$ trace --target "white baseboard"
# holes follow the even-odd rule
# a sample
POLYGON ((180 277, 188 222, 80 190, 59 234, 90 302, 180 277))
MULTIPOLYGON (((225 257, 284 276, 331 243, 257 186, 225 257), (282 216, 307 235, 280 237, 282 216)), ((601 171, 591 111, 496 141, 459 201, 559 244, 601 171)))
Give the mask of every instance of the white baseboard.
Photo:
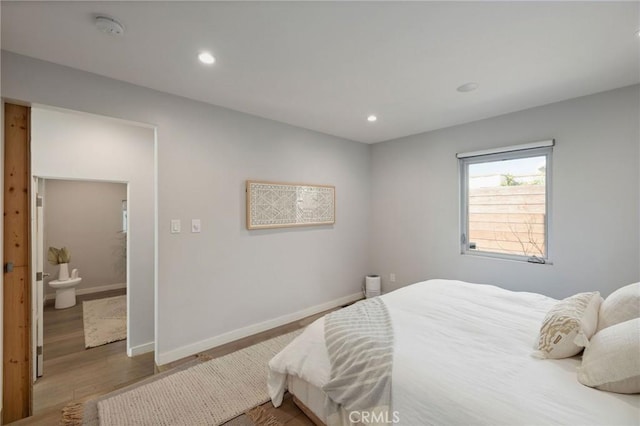
MULTIPOLYGON (((114 284, 107 285, 84 288, 76 288, 76 295, 82 295, 95 293, 113 290, 119 289, 126 288, 126 283, 118 283, 114 284)), ((55 300, 55 292, 51 293, 45 295, 45 301, 50 300, 55 300)), ((47 286, 47 284, 44 285, 47 286)))
POLYGON ((260 323, 255 324, 194 343, 162 353, 156 354, 156 364, 160 366, 198 353, 228 343, 299 320, 307 317, 363 298, 362 292, 357 293, 346 296, 318 305, 313 306, 293 313, 282 316, 260 323))
POLYGON ((154 351, 154 343, 153 341, 144 344, 129 348, 128 347, 127 354, 130 358, 131 357, 154 351))

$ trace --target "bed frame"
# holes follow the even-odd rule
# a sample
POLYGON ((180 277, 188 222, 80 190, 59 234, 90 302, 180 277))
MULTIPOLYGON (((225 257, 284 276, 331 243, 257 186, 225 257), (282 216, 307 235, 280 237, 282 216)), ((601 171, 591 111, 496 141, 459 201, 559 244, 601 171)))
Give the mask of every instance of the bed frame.
POLYGON ((324 422, 315 414, 303 403, 294 395, 293 396, 293 401, 296 406, 317 426, 326 426, 324 422))

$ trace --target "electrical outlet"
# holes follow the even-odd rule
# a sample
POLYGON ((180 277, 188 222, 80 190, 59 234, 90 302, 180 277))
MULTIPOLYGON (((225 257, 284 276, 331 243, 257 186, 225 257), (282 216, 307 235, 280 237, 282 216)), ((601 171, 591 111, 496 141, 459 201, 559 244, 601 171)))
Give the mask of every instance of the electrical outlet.
POLYGON ((389 277, 389 281, 392 283, 395 283, 396 281, 396 274, 394 273, 390 273, 389 277))

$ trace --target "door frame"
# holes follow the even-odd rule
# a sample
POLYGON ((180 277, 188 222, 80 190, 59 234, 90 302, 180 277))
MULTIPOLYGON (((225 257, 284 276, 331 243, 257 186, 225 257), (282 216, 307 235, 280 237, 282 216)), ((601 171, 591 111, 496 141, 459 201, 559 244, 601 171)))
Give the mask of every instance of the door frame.
MULTIPOLYGON (((31 233, 31 243, 30 254, 33 266, 31 275, 32 281, 31 287, 32 319, 31 329, 33 334, 31 339, 34 345, 31 350, 32 364, 32 384, 36 382, 37 378, 43 376, 43 331, 44 327, 43 308, 47 298, 46 286, 43 279, 48 275, 44 273, 44 261, 46 254, 44 247, 44 234, 38 235, 38 223, 44 224, 44 210, 46 206, 46 194, 45 190, 47 181, 59 181, 93 183, 107 183, 125 185, 128 200, 130 182, 106 179, 89 179, 57 177, 50 177, 31 174, 31 194, 30 201, 32 210, 31 233), (41 322, 39 327, 36 323, 37 319, 41 322)), ((125 259, 126 283, 125 289, 129 292, 129 285, 128 272, 130 268, 130 260, 128 254, 125 259)), ((127 236, 125 248, 126 253, 129 253, 129 239, 127 236)), ((130 223, 127 215, 126 226, 128 231, 130 228, 130 223)), ((129 321, 127 321, 127 340, 129 337, 129 321)), ((129 303, 127 303, 127 314, 129 311, 129 303)))

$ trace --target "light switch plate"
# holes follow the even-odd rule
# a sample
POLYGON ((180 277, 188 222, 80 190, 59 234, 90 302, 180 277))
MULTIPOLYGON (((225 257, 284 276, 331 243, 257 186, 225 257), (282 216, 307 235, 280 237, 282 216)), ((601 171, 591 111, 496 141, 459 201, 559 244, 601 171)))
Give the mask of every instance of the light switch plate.
POLYGON ((194 233, 200 233, 201 231, 201 220, 199 219, 192 219, 191 224, 191 232, 194 233))
POLYGON ((174 234, 182 232, 181 231, 181 221, 178 219, 172 219, 171 222, 170 232, 174 234))

